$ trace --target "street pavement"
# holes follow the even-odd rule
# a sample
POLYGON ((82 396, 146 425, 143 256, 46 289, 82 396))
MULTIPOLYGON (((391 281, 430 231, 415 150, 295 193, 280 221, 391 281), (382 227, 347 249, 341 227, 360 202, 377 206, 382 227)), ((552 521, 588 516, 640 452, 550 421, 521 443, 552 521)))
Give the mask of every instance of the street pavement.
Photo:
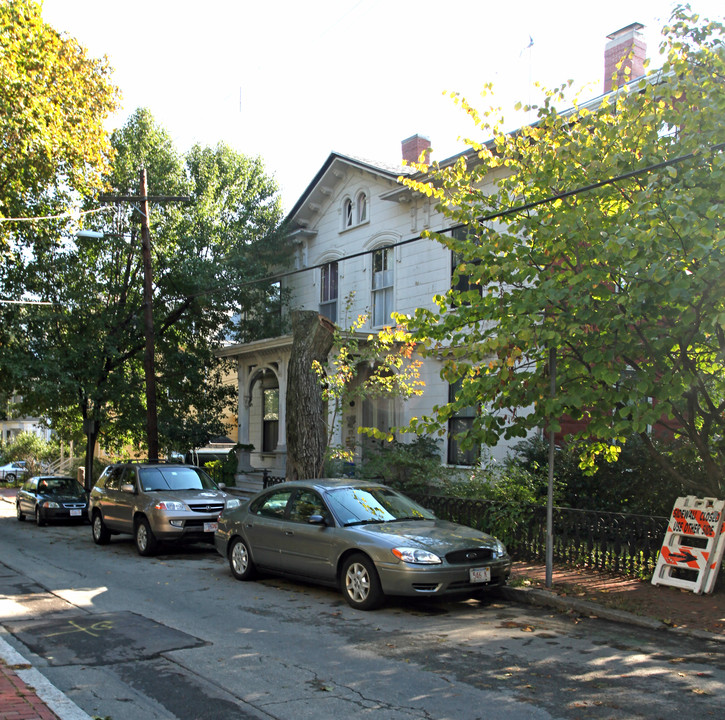
MULTIPOLYGON (((47 680, 32 664, 5 641, 0 633, 0 720, 93 720, 90 716, 47 680)), ((677 633, 697 638, 719 641, 725 644, 725 633, 714 633, 694 628, 679 627, 655 617, 644 616, 567 594, 563 594, 530 586, 526 587, 509 587, 503 588, 502 593, 506 599, 514 602, 548 607, 563 612, 596 617, 626 625, 677 633)), ((544 576, 544 567, 536 565, 530 565, 519 569, 520 577, 533 578, 544 576)), ((12 488, 0 488, 0 500, 14 505, 16 491, 12 488)), ((576 575, 576 587, 581 590, 592 575, 576 575)), ((587 595, 584 591, 577 595, 587 595)))

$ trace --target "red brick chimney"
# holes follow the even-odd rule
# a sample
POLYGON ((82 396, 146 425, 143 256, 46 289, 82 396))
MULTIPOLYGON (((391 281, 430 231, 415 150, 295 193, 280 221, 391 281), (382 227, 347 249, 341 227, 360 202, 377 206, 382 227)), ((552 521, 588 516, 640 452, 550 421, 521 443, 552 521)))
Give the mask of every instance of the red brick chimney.
POLYGON ((646 58, 646 44, 640 31, 645 27, 641 24, 635 22, 607 36, 609 40, 605 48, 604 91, 606 93, 611 91, 614 84, 620 88, 625 82, 625 69, 630 67, 629 81, 645 75, 644 63, 646 58), (618 71, 617 65, 624 59, 621 66, 618 71), (613 84, 613 77, 616 73, 616 82, 613 84))
POLYGON ((417 163, 420 159, 421 153, 426 152, 424 163, 429 164, 430 160, 430 153, 431 143, 430 139, 424 136, 417 134, 403 140, 401 144, 402 148, 402 158, 405 163, 417 163))

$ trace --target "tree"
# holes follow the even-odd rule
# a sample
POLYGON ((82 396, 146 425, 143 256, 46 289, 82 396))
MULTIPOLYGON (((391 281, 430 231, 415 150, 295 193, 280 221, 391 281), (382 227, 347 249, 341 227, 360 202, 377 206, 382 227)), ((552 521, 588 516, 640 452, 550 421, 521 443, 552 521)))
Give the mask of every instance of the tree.
MULTIPOLYGON (((66 210, 76 193, 87 194, 100 186, 102 174, 108 165, 110 147, 104 125, 106 119, 117 107, 118 91, 110 82, 111 69, 105 59, 91 59, 75 40, 59 33, 42 21, 40 4, 31 0, 5 0, 0 6, 0 109, 0 218, 33 217, 66 210)), ((11 231, 15 238, 32 242, 37 228, 19 223, 0 223, 0 250, 6 245, 11 231)))
MULTIPOLYGON (((213 352, 223 338, 231 334, 233 317, 245 310, 260 291, 244 285, 268 274, 264 261, 277 246, 280 209, 275 183, 264 174, 261 160, 243 157, 227 147, 193 148, 186 158, 179 157, 166 131, 157 125, 148 110, 138 110, 112 138, 117 157, 106 181, 116 195, 138 195, 138 167, 148 168, 150 195, 191 195, 190 204, 153 205, 150 210, 154 273, 153 315, 156 338, 157 399, 161 442, 166 449, 184 450, 205 444, 211 436, 224 434, 222 415, 236 397, 234 387, 225 381, 226 366, 213 352)), ((119 203, 114 217, 95 221, 103 237, 78 237, 67 241, 61 250, 37 248, 25 268, 25 283, 36 295, 53 303, 50 308, 26 310, 19 319, 26 337, 26 352, 18 357, 17 373, 25 404, 48 415, 54 421, 67 420, 69 408, 75 408, 76 421, 85 423, 91 448, 100 432, 107 448, 142 443, 144 435, 144 376, 141 361, 144 348, 142 273, 138 211, 130 203, 119 203)))
POLYGON ((432 431, 461 407, 481 407, 466 444, 494 444, 501 438, 523 437, 536 427, 560 428, 560 419, 567 415, 583 423, 571 440, 584 441, 582 461, 586 466, 599 453, 614 461, 627 437, 634 433, 667 476, 697 492, 721 496, 725 491, 725 174, 725 73, 724 28, 678 8, 664 31, 662 71, 603 98, 599 105, 577 103, 569 113, 556 110, 567 86, 548 92, 533 124, 508 135, 501 130, 493 110, 481 113, 462 98, 455 97, 488 142, 470 141, 475 153, 446 167, 434 166, 428 179, 405 181, 413 188, 435 198, 444 214, 464 231, 458 234, 429 233, 462 257, 454 281, 467 275, 467 288, 436 297, 436 307, 402 319, 431 352, 445 355, 443 375, 449 382, 461 381, 460 393, 432 417, 415 419, 417 431, 432 431), (668 435, 698 457, 699 476, 683 476, 672 454, 653 441, 653 434, 668 435), (556 386, 553 398, 547 373, 550 350, 556 355, 556 386))
MULTIPOLYGON (((321 399, 326 405, 325 438, 316 470, 317 476, 323 473, 325 460, 352 462, 355 458, 356 446, 345 443, 335 448, 332 443, 335 432, 343 423, 345 414, 349 408, 374 398, 406 399, 423 393, 424 382, 420 380, 421 360, 414 356, 415 344, 400 328, 387 327, 375 334, 360 334, 360 330, 368 323, 368 315, 359 315, 345 330, 333 325, 327 351, 312 359, 311 369, 316 374, 319 386, 314 393, 321 391, 321 399)), ((389 427, 381 428, 361 426, 357 432, 387 444, 397 444, 389 427)), ((352 294, 347 297, 344 317, 347 318, 354 299, 352 294)), ((288 418, 296 418, 296 411, 288 412, 288 418)))
MULTIPOLYGON (((110 159, 111 149, 103 123, 118 105, 118 90, 110 83, 111 69, 105 59, 91 59, 75 40, 59 33, 42 21, 40 4, 31 0, 4 0, 0 5, 0 204, 0 284, 3 301, 23 296, 24 247, 52 248, 56 245, 67 220, 46 220, 35 222, 26 219, 53 217, 78 205, 80 195, 85 195, 100 187, 110 159)), ((17 334, 26 310, 0 302, 0 400, 14 392, 16 379, 12 372, 22 354, 23 336, 17 334)))

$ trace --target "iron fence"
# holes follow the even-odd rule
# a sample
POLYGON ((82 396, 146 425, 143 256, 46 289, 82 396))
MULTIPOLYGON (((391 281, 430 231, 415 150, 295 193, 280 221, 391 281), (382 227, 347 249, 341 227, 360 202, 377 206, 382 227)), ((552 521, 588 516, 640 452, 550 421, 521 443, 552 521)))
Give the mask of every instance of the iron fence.
MULTIPOLYGON (((637 577, 649 576, 655 568, 658 555, 667 527, 668 519, 664 517, 593 511, 556 507, 553 511, 553 561, 559 563, 573 565, 637 577)), ((506 543, 510 553, 514 559, 542 563, 546 558, 546 507, 531 505, 520 506, 504 502, 426 495, 415 498, 422 504, 433 511, 438 517, 479 529, 494 535, 506 543)))

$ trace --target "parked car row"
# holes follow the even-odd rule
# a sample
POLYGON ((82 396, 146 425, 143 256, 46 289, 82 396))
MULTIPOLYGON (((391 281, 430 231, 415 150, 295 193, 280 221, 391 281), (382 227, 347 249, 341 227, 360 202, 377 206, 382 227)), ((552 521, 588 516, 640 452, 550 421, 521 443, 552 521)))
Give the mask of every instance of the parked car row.
POLYGON ((71 478, 31 478, 18 493, 17 516, 34 515, 39 525, 57 517, 77 518, 79 509, 90 522, 93 541, 100 546, 109 543, 113 534, 132 534, 139 555, 154 555, 165 542, 210 542, 228 563, 233 577, 245 581, 267 572, 339 588, 348 604, 363 611, 380 607, 387 595, 410 596, 478 595, 507 582, 512 563, 503 543, 486 533, 439 519, 408 497, 385 485, 345 478, 286 482, 267 489, 247 500, 234 497, 200 468, 179 464, 119 463, 108 467, 91 491, 86 509, 85 496, 73 496, 67 483, 71 478))

